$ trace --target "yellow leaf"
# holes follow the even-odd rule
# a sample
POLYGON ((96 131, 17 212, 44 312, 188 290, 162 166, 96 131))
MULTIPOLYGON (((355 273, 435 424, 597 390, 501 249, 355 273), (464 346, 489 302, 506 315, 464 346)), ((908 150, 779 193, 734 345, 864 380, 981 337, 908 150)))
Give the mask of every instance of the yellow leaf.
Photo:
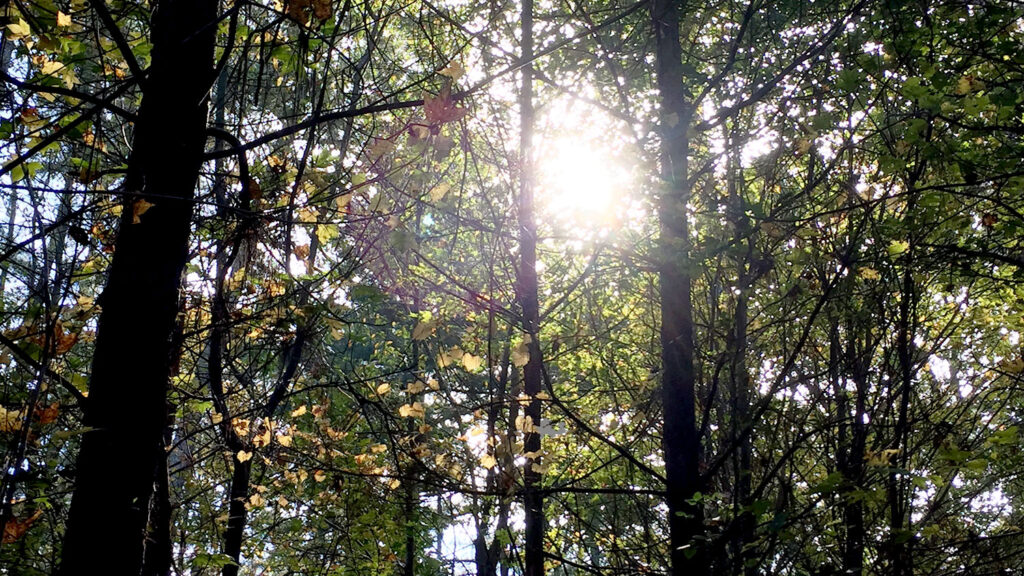
POLYGON ((858 271, 858 275, 862 278, 866 280, 877 280, 881 277, 878 271, 872 268, 862 268, 858 271))
POLYGON ((352 196, 351 193, 345 193, 335 198, 335 203, 338 211, 342 212, 346 212, 352 196))
POLYGON ((141 222, 141 216, 145 214, 148 210, 155 205, 143 199, 139 199, 133 203, 133 224, 137 224, 141 222))
POLYGON ((237 451, 236 458, 237 460, 244 463, 252 458, 252 452, 247 451, 243 450, 237 451))
POLYGON ((518 367, 522 367, 528 364, 530 356, 529 350, 529 346, 527 342, 522 342, 515 347, 511 352, 510 357, 514 366, 518 367))
POLYGON ((396 489, 401 485, 401 481, 398 479, 392 479, 389 483, 389 487, 392 491, 396 489))
POLYGON ((442 368, 448 367, 458 360, 461 360, 464 354, 462 350, 457 345, 447 351, 443 351, 438 355, 437 362, 438 366, 442 368))
POLYGON ((237 435, 242 436, 247 436, 249 432, 249 428, 250 422, 248 419, 234 418, 231 423, 233 428, 237 435))
POLYGON ((430 320, 428 321, 421 321, 413 328, 412 338, 415 340, 423 340, 429 337, 433 332, 437 325, 437 320, 430 320))
POLYGON ((56 17, 56 22, 59 27, 67 27, 71 25, 72 21, 71 16, 60 11, 58 11, 56 17))
POLYGON ((426 387, 424 383, 420 380, 416 380, 416 381, 409 384, 406 391, 410 394, 416 394, 420 393, 424 391, 426 387))
POLYGON ((41 70, 42 74, 49 76, 59 71, 63 66, 62 62, 52 61, 47 61, 41 65, 41 70))
POLYGON ((466 371, 473 372, 478 370, 482 366, 483 360, 481 357, 475 356, 469 353, 465 353, 462 358, 462 364, 466 371))
POLYGON ((443 69, 438 71, 439 74, 449 77, 453 80, 457 80, 466 73, 463 66, 457 62, 453 61, 448 66, 443 69))
POLYGON ((380 396, 386 395, 390 392, 391 388, 390 384, 386 383, 381 383, 383 384, 378 385, 376 389, 376 394, 380 396))
POLYGON ((319 482, 323 482, 326 478, 326 473, 322 470, 316 470, 314 473, 314 480, 319 483, 319 482))
POLYGON ((257 448, 266 446, 270 444, 272 435, 271 434, 271 430, 266 425, 261 425, 257 433, 253 439, 253 446, 257 448))
POLYGON ((23 19, 19 18, 19 22, 10 24, 7 27, 10 33, 9 37, 13 40, 17 40, 31 35, 31 29, 28 23, 23 19))
POLYGON ((385 452, 387 449, 387 445, 383 444, 374 444, 369 447, 370 453, 377 454, 385 452))
POLYGON ((430 199, 436 202, 442 200, 447 193, 450 189, 449 184, 445 183, 441 183, 431 189, 429 193, 430 199))
POLYGON ((535 463, 531 465, 531 469, 535 472, 539 474, 543 474, 547 472, 550 466, 535 463))
POLYGON ((307 406, 304 404, 293 410, 290 414, 291 418, 296 418, 301 416, 307 413, 307 406))
POLYGON ((402 405, 399 409, 399 413, 402 418, 423 418, 425 415, 425 410, 423 406, 420 402, 413 402, 415 403, 402 405))
POLYGON ((287 499, 283 496, 279 496, 277 500, 278 505, 281 507, 287 507, 289 503, 287 499))
POLYGON ((264 498, 258 493, 253 493, 249 499, 249 503, 253 506, 262 506, 265 502, 264 498))
POLYGON ((27 413, 25 410, 9 410, 0 405, 0 432, 8 432, 19 431, 21 428, 22 422, 27 413))
POLYGON ((483 467, 487 469, 493 468, 497 463, 497 462, 494 456, 489 454, 485 454, 485 455, 481 457, 480 462, 483 467))
POLYGON ((516 428, 526 434, 536 433, 536 427, 531 416, 525 416, 521 415, 517 417, 515 422, 516 428))
POLYGON ((429 377, 426 383, 431 390, 438 391, 440 387, 439 383, 434 377, 429 377))
POLYGON ((216 412, 212 412, 211 415, 211 420, 214 425, 220 424, 223 420, 223 415, 220 413, 216 412))
POLYGON ((276 438, 279 444, 284 447, 290 447, 293 439, 291 435, 283 434, 278 434, 276 438))

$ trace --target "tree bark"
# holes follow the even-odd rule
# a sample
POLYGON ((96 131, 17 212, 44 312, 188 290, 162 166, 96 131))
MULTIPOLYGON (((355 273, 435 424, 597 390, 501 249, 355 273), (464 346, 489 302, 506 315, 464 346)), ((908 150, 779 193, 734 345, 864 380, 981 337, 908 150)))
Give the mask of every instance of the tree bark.
POLYGON ((691 294, 690 238, 687 216, 687 206, 691 193, 688 181, 688 131, 694 110, 682 82, 683 77, 679 25, 678 4, 670 0, 654 0, 652 10, 656 46, 655 63, 661 110, 661 188, 658 200, 660 235, 659 271, 661 311, 663 442, 670 537, 671 575, 688 576, 708 573, 708 564, 704 550, 703 506, 693 498, 701 490, 700 459, 700 443, 695 414, 695 394, 694 335, 691 294))
POLYGON ((533 0, 523 0, 521 7, 521 34, 522 82, 520 96, 520 190, 519 203, 520 251, 519 284, 523 329, 529 337, 529 360, 524 367, 523 378, 524 391, 531 399, 524 411, 524 443, 524 453, 535 456, 526 458, 524 469, 525 547, 524 576, 541 576, 544 572, 543 534, 544 530, 543 496, 538 489, 541 482, 541 476, 537 469, 540 465, 541 437, 534 427, 541 425, 541 402, 537 396, 542 392, 543 372, 538 336, 539 321, 538 280, 536 270, 536 248, 537 238, 533 181, 533 129, 534 120, 533 97, 533 0))
POLYGON ((152 64, 143 85, 143 97, 124 189, 128 192, 102 303, 84 424, 92 430, 84 434, 77 462, 77 477, 65 537, 59 574, 140 574, 146 552, 150 505, 162 460, 166 458, 164 435, 168 412, 167 393, 182 272, 186 263, 194 194, 204 149, 207 107, 207 94, 212 78, 216 4, 199 0, 161 0, 152 19, 152 64))

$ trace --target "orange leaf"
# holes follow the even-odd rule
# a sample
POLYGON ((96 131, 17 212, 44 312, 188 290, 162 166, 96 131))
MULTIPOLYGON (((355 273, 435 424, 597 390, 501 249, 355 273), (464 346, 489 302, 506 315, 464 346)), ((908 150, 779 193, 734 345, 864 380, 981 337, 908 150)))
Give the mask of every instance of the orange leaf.
POLYGON ((38 408, 35 415, 39 424, 42 425, 50 424, 56 420, 59 414, 59 402, 55 402, 46 407, 38 408))
POLYGON ((36 510, 31 516, 19 519, 15 518, 10 519, 3 527, 2 544, 8 544, 17 541, 20 537, 24 535, 31 526, 42 514, 42 510, 36 510))

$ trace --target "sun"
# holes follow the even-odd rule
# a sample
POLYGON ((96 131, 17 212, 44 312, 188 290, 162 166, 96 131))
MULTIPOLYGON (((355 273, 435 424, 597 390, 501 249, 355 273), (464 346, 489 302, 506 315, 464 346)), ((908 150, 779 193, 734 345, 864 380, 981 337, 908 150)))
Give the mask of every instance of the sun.
POLYGON ((544 213, 557 227, 574 232, 580 232, 611 228, 620 224, 629 203, 629 180, 627 171, 607 145, 584 134, 560 135, 542 143, 538 160, 538 182, 537 197, 544 213))

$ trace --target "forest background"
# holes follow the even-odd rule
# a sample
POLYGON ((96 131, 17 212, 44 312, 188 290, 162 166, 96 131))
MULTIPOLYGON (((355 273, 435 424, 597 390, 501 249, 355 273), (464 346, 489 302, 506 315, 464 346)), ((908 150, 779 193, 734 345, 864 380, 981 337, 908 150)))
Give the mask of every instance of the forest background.
POLYGON ((399 0, 3 0, 0 60, 0 199, 4 213, 0 261, 0 572, 7 574, 467 574, 878 575, 1024 573, 1021 327, 1024 316, 1024 6, 1009 0, 613 1, 399 0))

